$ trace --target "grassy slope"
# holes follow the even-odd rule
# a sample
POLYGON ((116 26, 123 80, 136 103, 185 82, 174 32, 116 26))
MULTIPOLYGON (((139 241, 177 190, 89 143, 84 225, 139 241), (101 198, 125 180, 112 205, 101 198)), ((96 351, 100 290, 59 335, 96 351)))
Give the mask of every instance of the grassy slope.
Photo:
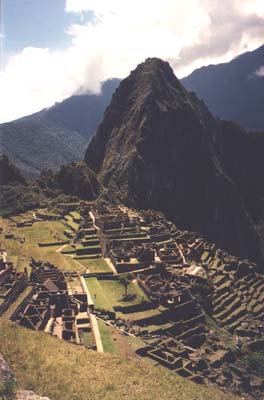
POLYGON ((143 360, 137 361, 122 359, 115 355, 100 354, 72 345, 41 332, 34 332, 21 327, 12 326, 2 322, 0 333, 0 349, 16 376, 19 384, 24 388, 35 390, 37 393, 48 396, 54 400, 68 400, 77 399, 81 400, 120 399, 142 399, 160 399, 189 400, 194 398, 198 400, 230 400, 238 399, 238 397, 224 393, 216 389, 196 385, 170 372, 165 371, 159 367, 153 367, 143 360))
POLYGON ((98 320, 98 325, 100 332, 102 342, 104 351, 105 353, 109 353, 113 354, 117 352, 117 348, 115 343, 113 339, 109 330, 105 324, 102 320, 98 320))

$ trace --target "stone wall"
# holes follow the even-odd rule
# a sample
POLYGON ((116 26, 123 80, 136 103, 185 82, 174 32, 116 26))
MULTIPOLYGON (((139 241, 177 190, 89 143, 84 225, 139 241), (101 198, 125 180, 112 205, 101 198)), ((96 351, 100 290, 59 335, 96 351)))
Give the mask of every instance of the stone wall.
POLYGON ((27 274, 22 272, 17 281, 15 281, 10 289, 4 302, 1 304, 0 309, 0 316, 7 310, 12 303, 16 300, 20 293, 24 291, 28 284, 28 281, 27 274))

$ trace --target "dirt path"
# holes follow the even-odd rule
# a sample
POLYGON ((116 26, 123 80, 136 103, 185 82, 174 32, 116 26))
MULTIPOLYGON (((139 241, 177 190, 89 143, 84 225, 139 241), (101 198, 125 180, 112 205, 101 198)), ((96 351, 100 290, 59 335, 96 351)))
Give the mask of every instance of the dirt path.
POLYGON ((59 249, 56 250, 57 254, 59 252, 61 252, 61 250, 62 250, 67 246, 69 245, 67 244, 62 245, 59 249))
POLYGON ((101 230, 99 228, 95 223, 95 219, 94 215, 90 210, 89 214, 93 222, 93 226, 98 230, 101 230))

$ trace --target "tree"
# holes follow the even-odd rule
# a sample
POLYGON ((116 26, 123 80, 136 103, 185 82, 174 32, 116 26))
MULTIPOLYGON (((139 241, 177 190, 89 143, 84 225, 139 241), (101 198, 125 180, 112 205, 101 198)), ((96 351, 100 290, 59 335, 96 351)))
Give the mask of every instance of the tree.
POLYGON ((119 280, 122 285, 124 286, 125 290, 125 299, 127 299, 128 295, 128 286, 129 286, 131 282, 129 278, 130 278, 129 275, 124 275, 122 276, 121 276, 119 280))

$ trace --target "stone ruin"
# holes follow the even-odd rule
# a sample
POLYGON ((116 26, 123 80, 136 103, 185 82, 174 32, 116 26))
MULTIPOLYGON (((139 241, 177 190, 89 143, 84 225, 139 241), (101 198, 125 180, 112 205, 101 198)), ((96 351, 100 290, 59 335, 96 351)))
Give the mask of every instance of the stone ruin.
POLYGON ((32 286, 32 290, 11 317, 11 320, 18 322, 22 326, 35 330, 43 330, 48 333, 76 344, 82 344, 83 332, 91 332, 92 329, 87 311, 87 297, 85 293, 75 293, 69 294, 66 278, 64 273, 56 268, 57 267, 48 262, 37 261, 32 258, 30 265, 32 270, 30 275, 30 279, 32 286))
POLYGON ((27 287, 28 283, 28 274, 26 269, 22 272, 16 272, 16 268, 15 268, 13 263, 7 260, 7 256, 6 252, 2 249, 0 256, 0 317, 8 308, 18 297, 21 292, 27 287))
POLYGON ((246 260, 242 261, 216 248, 215 244, 209 243, 197 233, 179 230, 161 214, 154 212, 139 212, 122 207, 94 207, 95 222, 98 227, 104 256, 109 257, 118 274, 131 271, 139 281, 142 288, 155 305, 157 313, 149 317, 145 316, 134 321, 132 331, 129 323, 123 324, 129 331, 141 336, 146 345, 137 352, 141 355, 149 357, 180 374, 198 383, 206 382, 215 383, 224 388, 228 385, 233 391, 240 393, 247 391, 256 397, 264 389, 264 381, 260 379, 256 382, 249 369, 242 361, 242 345, 248 345, 258 349, 262 348, 261 338, 264 334, 264 278, 253 263, 246 260), (229 347, 226 343, 233 343, 229 347))

